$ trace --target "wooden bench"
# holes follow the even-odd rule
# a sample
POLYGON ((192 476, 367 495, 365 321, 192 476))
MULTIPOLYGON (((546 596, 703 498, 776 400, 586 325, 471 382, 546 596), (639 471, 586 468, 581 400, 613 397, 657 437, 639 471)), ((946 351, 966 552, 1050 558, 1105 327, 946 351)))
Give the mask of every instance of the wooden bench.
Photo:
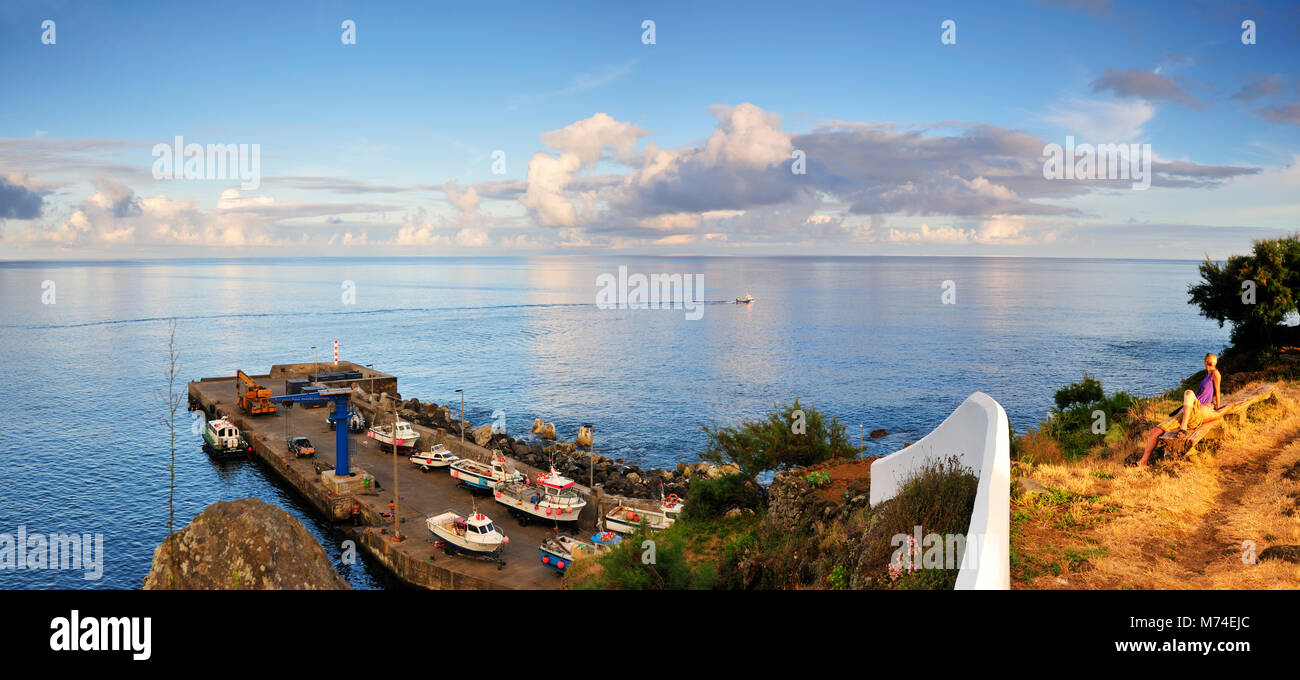
MULTIPOLYGON (((1248 390, 1240 391, 1224 398, 1222 405, 1218 411, 1220 417, 1191 430, 1183 437, 1177 437, 1175 432, 1167 432, 1162 435, 1157 445, 1172 455, 1189 454, 1200 441, 1222 423, 1227 416, 1243 416, 1247 408, 1272 396, 1273 384, 1258 385, 1248 390)), ((1180 417, 1183 407, 1179 406, 1170 417, 1180 417)))

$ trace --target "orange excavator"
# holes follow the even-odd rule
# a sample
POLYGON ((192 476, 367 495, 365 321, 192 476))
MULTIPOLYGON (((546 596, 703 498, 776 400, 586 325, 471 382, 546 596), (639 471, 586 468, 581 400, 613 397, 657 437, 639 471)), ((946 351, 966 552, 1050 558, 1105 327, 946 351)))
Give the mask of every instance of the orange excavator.
POLYGON ((275 405, 268 400, 272 393, 271 389, 260 386, 241 370, 237 370, 237 393, 239 406, 244 410, 253 415, 275 413, 276 409, 275 405))

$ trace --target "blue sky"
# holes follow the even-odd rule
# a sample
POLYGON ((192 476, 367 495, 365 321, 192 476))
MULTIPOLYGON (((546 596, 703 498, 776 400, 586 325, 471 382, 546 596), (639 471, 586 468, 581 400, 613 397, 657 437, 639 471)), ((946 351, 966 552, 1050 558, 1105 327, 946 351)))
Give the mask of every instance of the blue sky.
POLYGON ((1300 229, 1300 48, 1300 11, 1288 3, 1134 3, 1076 0, 1068 2, 922 3, 518 3, 466 7, 437 3, 6 3, 0 15, 0 226, 4 259, 267 254, 533 254, 588 251, 711 254, 933 254, 1195 258, 1244 251, 1252 240, 1300 229), (1095 144, 1151 144, 1152 188, 1138 192, 1115 180, 1044 180, 1042 149, 1067 137, 1095 144), (260 174, 255 190, 229 178, 157 179, 153 147, 179 135, 188 143, 259 145, 260 174), (1255 21, 1256 44, 1243 45, 1241 23, 1255 21), (342 44, 343 20, 355 21, 356 44, 342 44), (943 21, 954 20, 956 44, 941 43, 943 21), (655 22, 655 44, 642 43, 646 19, 655 22), (495 151, 504 152, 504 174, 493 173, 495 151), (807 172, 791 172, 801 150, 807 172))

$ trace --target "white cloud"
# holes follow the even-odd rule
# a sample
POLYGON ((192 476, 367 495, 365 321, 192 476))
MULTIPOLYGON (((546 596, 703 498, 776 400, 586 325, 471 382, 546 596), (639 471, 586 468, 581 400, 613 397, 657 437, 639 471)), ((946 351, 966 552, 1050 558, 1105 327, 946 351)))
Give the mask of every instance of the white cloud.
POLYGON ((1049 110, 1042 118, 1061 128, 1065 135, 1074 135, 1079 143, 1118 143, 1133 140, 1143 135, 1143 126, 1155 116, 1155 107, 1143 100, 1080 99, 1072 97, 1049 110))

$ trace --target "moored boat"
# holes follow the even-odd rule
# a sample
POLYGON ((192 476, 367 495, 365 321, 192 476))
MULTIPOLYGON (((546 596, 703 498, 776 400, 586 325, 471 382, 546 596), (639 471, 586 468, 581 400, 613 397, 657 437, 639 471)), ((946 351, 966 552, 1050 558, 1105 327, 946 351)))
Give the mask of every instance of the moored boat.
POLYGON ((498 530, 489 517, 476 510, 468 516, 463 516, 451 511, 428 517, 426 521, 426 526, 434 537, 435 545, 442 548, 446 554, 460 553, 497 561, 499 569, 504 565, 501 556, 510 539, 498 530))
POLYGON ((526 479, 518 481, 497 483, 494 492, 495 500, 508 508, 511 513, 525 526, 532 519, 559 522, 576 522, 586 502, 573 488, 576 484, 551 467, 549 474, 540 473, 534 483, 526 479))
POLYGON ((226 457, 243 456, 252 452, 251 447, 243 437, 239 428, 224 417, 206 422, 203 433, 204 449, 210 455, 214 457, 226 457))
POLYGON ((431 450, 422 452, 418 451, 414 452, 409 458, 411 463, 422 468, 422 470, 427 471, 432 468, 445 468, 460 459, 453 454, 442 444, 435 444, 431 450))
POLYGON ((412 428, 411 423, 398 419, 395 427, 391 424, 372 426, 367 432, 367 436, 386 446, 392 446, 394 442, 394 429, 395 433, 397 446, 410 448, 415 446, 420 434, 412 428))
POLYGON ((498 456, 490 465, 463 458, 457 460, 450 464, 450 475, 461 483, 473 489, 493 491, 498 484, 516 482, 524 479, 524 475, 514 470, 505 458, 498 456))

